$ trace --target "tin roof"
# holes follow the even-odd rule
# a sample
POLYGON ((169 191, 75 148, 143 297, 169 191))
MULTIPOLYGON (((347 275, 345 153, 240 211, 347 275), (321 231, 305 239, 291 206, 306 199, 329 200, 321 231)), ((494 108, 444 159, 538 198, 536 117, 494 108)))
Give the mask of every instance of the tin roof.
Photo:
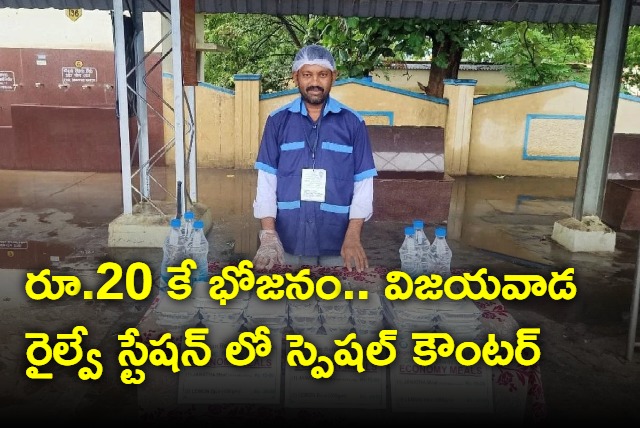
MULTIPOLYGON (((596 24, 600 0, 565 0, 561 1, 541 0, 441 0, 434 1, 424 0, 214 0, 195 0, 196 12, 203 13, 256 13, 276 15, 314 14, 319 15, 377 17, 404 18, 422 18, 493 21, 522 21, 557 23, 596 24)), ((0 8, 54 8, 58 9, 73 8, 112 10, 112 0, 0 0, 0 8)), ((144 0, 144 11, 170 10, 170 0, 144 0)), ((640 24, 640 0, 633 0, 630 25, 640 24)))

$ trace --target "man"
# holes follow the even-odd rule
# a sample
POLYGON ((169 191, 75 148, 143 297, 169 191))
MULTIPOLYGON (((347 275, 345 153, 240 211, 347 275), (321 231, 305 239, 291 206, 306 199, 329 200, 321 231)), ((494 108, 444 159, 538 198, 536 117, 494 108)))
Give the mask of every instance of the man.
POLYGON ((377 175, 367 129, 363 118, 354 111, 329 96, 337 75, 334 58, 326 48, 316 45, 303 47, 296 55, 292 67, 292 77, 300 92, 300 97, 271 113, 267 119, 255 166, 258 171, 257 192, 254 204, 254 216, 261 221, 260 246, 253 260, 255 269, 269 269, 275 264, 342 266, 360 271, 368 267, 368 261, 361 243, 361 233, 364 222, 371 217, 373 209, 373 177, 377 175))

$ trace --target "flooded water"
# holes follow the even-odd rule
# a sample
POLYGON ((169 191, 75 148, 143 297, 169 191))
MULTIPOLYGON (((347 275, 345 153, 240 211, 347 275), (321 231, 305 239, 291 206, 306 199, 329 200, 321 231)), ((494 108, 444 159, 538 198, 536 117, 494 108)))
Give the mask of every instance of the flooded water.
MULTIPOLYGON (((0 241, 8 242, 29 243, 26 248, 7 249, 0 247, 0 267, 19 266, 51 262, 51 257, 87 256, 97 257, 106 252, 105 236, 109 223, 122 213, 122 196, 120 174, 54 172, 0 171, 0 179, 3 184, 0 195, 0 241)), ((447 220, 440 223, 448 225, 448 241, 484 251, 494 256, 530 263, 535 266, 569 261, 581 257, 549 243, 554 222, 571 216, 576 179, 524 177, 481 177, 467 176, 454 178, 447 220)), ((218 169, 200 168, 197 180, 197 201, 210 208, 213 224, 208 236, 211 246, 211 258, 234 259, 253 257, 258 245, 259 221, 252 216, 257 173, 253 170, 218 169)), ((374 264, 391 265, 399 263, 398 250, 403 237, 403 227, 414 219, 408 217, 402 221, 377 221, 375 216, 365 224, 362 240, 374 264)), ((151 200, 175 201, 174 171, 171 167, 154 171, 151 192, 151 200)), ((433 240, 435 225, 426 223, 426 234, 433 240)), ((627 239, 620 243, 633 252, 637 244, 627 239)), ((424 206, 424 214, 428 218, 429 206, 424 206)), ((375 193, 374 198, 385 198, 384 194, 375 193)), ((184 191, 190 192, 188 183, 184 191)))

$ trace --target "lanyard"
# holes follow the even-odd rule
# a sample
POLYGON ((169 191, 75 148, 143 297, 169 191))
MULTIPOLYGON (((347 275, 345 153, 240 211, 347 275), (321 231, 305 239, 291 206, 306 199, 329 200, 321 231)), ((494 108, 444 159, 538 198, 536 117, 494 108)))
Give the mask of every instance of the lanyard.
POLYGON ((321 122, 322 118, 322 113, 317 121, 318 122, 312 125, 312 130, 315 130, 315 140, 312 146, 309 136, 305 130, 305 139, 311 151, 312 161, 312 169, 315 169, 315 156, 317 147, 319 140, 319 135, 321 122))

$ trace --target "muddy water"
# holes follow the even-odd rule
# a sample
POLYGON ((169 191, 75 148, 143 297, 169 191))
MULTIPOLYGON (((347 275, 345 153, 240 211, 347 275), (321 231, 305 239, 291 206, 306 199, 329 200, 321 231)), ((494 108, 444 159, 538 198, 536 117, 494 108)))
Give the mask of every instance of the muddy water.
MULTIPOLYGON (((570 216, 575 189, 575 179, 530 178, 504 177, 455 177, 451 198, 448 222, 448 239, 488 252, 547 265, 554 258, 547 241, 555 221, 570 216)), ((0 241, 35 241, 55 245, 95 248, 107 244, 102 240, 109 223, 122 213, 122 196, 120 174, 11 171, 0 171, 0 179, 7 184, 0 193, 0 241)), ((258 246, 259 222, 252 216, 257 175, 255 170, 216 169, 200 168, 197 179, 197 201, 210 207, 214 224, 209 234, 212 258, 233 259, 252 257, 258 246)), ((371 220, 365 224, 363 242, 382 263, 391 264, 396 261, 405 223, 410 223, 414 218, 406 218, 406 222, 384 222, 371 220)), ((156 168, 153 172, 151 199, 167 201, 175 200, 175 176, 172 168, 156 168)), ((0 263, 9 264, 26 262, 38 254, 37 263, 46 262, 49 256, 58 256, 65 251, 55 248, 34 249, 19 254, 16 250, 11 261, 5 253, 0 263)), ((427 224, 426 232, 432 240, 435 224, 427 224)), ((192 191, 188 182, 184 188, 188 195, 192 191)), ((139 176, 131 182, 138 187, 139 176)), ((375 198, 384 198, 384 194, 374 194, 375 198)), ((134 204, 139 196, 134 190, 134 204)), ((425 206, 425 217, 430 208, 425 206)))

